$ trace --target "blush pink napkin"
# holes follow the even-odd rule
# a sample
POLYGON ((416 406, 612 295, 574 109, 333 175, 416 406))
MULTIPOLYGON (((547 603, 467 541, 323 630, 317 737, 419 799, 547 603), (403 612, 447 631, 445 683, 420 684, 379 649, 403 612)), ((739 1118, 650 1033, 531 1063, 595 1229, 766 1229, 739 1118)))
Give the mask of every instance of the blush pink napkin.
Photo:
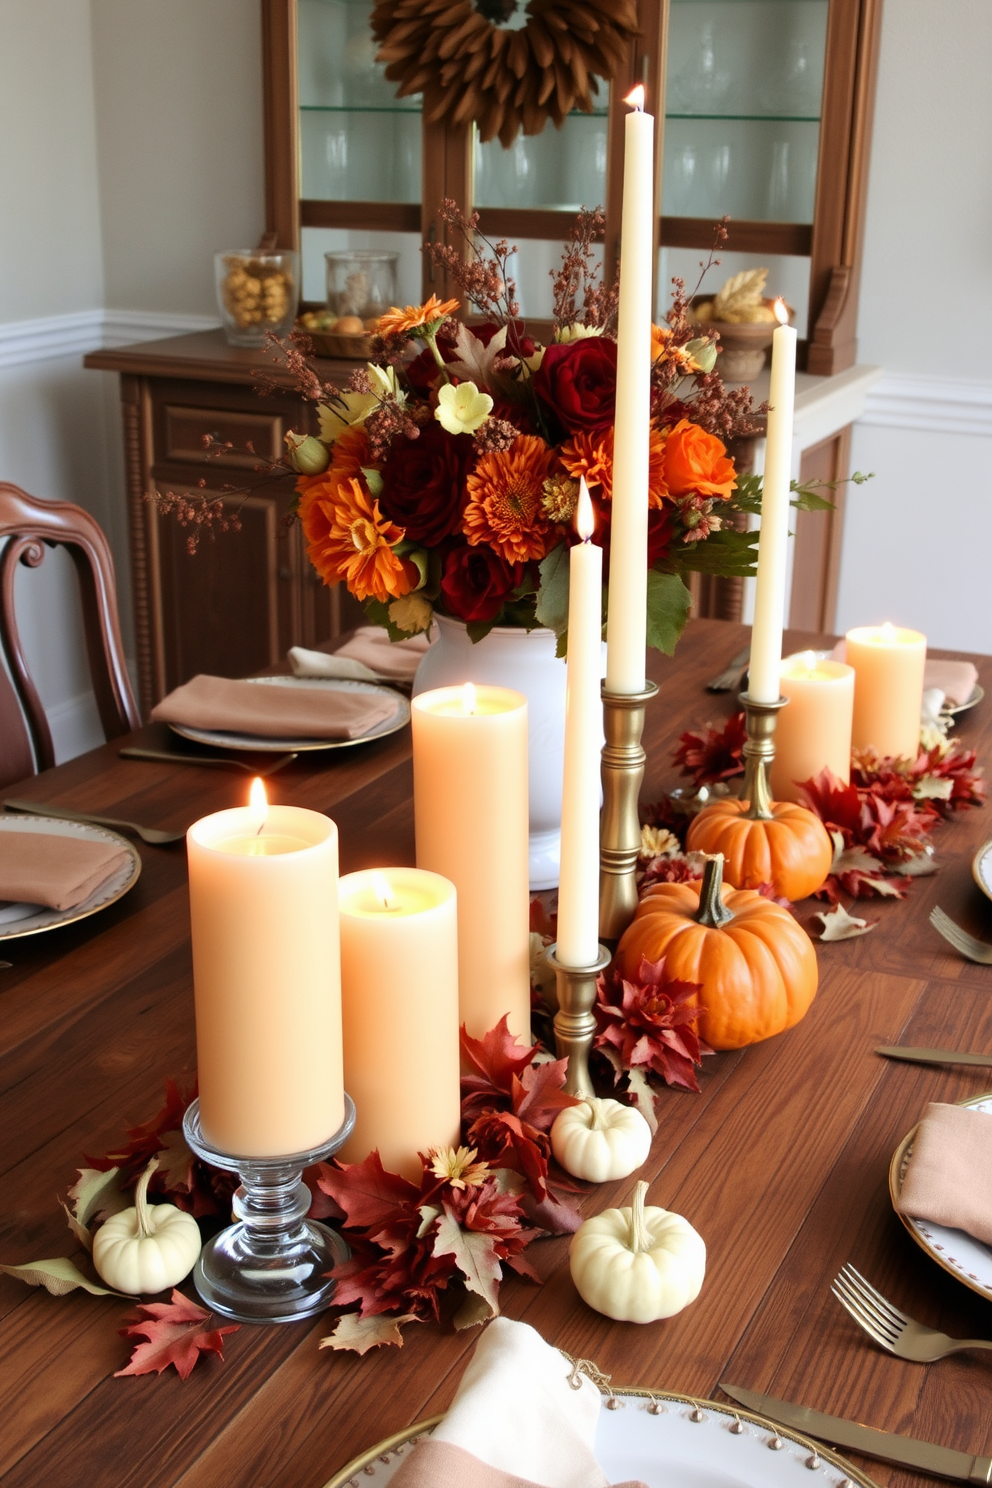
MULTIPOLYGON (((563 1355, 546 1343, 531 1326, 504 1318, 496 1318, 484 1328, 447 1414, 429 1438, 423 1438, 410 1448, 390 1482, 396 1488, 609 1488, 608 1481, 594 1454, 594 1442, 601 1405, 599 1390, 583 1375, 577 1390, 567 1382, 572 1368, 563 1355)), ((616 1488, 645 1488, 627 1482, 616 1488)))
POLYGON ((298 738, 327 739, 360 737, 395 714, 399 702, 395 697, 342 689, 289 687, 199 675, 162 699, 152 710, 152 719, 203 729, 252 734, 268 738, 298 738))
POLYGON ((127 860, 128 854, 125 849, 109 841, 101 842, 75 837, 13 831, 0 833, 0 900, 39 904, 58 910, 70 909, 83 902, 127 860))
POLYGON ((896 1208, 900 1213, 964 1231, 985 1244, 992 1244, 992 1114, 956 1105, 930 1103, 917 1131, 896 1208))
POLYGON ((417 635, 396 643, 390 641, 386 631, 376 625, 357 628, 351 639, 333 653, 294 647, 289 650, 289 659, 295 675, 303 677, 349 677, 366 680, 387 679, 395 682, 412 681, 420 661, 432 642, 426 634, 417 635))
MULTIPOLYGON (((971 697, 978 680, 978 672, 973 663, 959 660, 945 660, 928 657, 925 663, 924 678, 924 690, 937 688, 944 693, 946 703, 953 707, 964 703, 971 697)), ((833 659, 844 662, 846 657, 846 642, 844 637, 834 645, 833 659)))

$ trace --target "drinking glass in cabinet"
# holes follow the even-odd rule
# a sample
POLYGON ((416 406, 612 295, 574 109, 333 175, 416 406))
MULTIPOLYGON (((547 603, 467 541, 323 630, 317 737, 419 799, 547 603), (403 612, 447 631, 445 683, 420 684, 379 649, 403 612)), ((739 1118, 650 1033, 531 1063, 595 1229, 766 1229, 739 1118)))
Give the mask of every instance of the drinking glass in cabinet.
POLYGON ((328 307, 338 317, 355 316, 364 321, 377 318, 397 303, 397 252, 380 250, 352 250, 325 253, 328 307))

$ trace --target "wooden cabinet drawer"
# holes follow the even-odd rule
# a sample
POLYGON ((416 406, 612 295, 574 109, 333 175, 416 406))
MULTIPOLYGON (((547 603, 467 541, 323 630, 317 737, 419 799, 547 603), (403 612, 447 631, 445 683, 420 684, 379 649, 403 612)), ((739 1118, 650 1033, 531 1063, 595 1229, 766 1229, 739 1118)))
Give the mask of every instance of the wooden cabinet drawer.
POLYGON ((254 469, 260 460, 277 461, 283 452, 284 419, 281 415, 263 411, 249 412, 167 404, 164 408, 164 455, 165 459, 189 463, 208 463, 229 468, 254 469), (208 438, 221 445, 231 444, 231 448, 209 453, 204 441, 208 438))

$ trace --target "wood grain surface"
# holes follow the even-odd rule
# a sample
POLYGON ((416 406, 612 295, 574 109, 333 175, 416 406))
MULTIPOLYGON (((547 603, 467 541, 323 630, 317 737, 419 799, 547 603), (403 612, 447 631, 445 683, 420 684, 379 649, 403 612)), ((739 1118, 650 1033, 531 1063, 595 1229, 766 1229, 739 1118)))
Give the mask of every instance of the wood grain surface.
MULTIPOLYGON (((870 903, 860 910, 879 925, 861 940, 819 947, 821 988, 808 1016, 792 1031, 751 1049, 706 1059, 699 1094, 665 1092, 653 1152, 641 1175, 651 1181, 650 1201, 685 1214, 708 1243, 708 1274, 700 1300, 671 1321, 643 1327, 609 1322, 583 1305, 568 1278, 567 1239, 541 1240, 529 1252, 546 1279, 540 1288, 510 1275, 501 1291, 505 1314, 531 1322, 552 1342, 612 1373, 614 1382, 711 1395, 721 1379, 973 1452, 991 1450, 989 1356, 962 1355, 925 1368, 882 1354, 828 1293, 831 1279, 849 1259, 901 1308, 953 1334, 992 1337, 992 1308, 919 1252, 889 1208, 886 1173, 891 1153, 931 1099, 953 1101, 983 1092, 988 1073, 894 1064, 873 1055, 876 1044, 901 1042, 992 1050, 992 970, 962 962, 927 924, 934 902, 976 933, 992 940, 992 907, 972 882, 970 860, 990 831, 988 811, 973 811, 937 830, 938 875, 917 881, 907 901, 870 903)), ((443 1326, 410 1326, 404 1347, 359 1357, 317 1350, 327 1317, 282 1327, 245 1327, 225 1340, 225 1362, 207 1358, 184 1385, 175 1374, 115 1380, 129 1353, 119 1333, 129 1305, 77 1293, 59 1300, 0 1276, 0 1483, 5 1488, 318 1488, 354 1454, 448 1404, 474 1337, 443 1326)), ((159 1107, 164 1079, 193 1073, 194 1041, 184 849, 139 847, 145 868, 134 890, 106 912, 71 927, 2 946, 13 967, 0 973, 0 1259, 9 1264, 73 1252, 59 1204, 86 1152, 98 1154, 159 1107)), ((272 779, 275 799, 329 812, 340 826, 343 873, 366 865, 413 862, 410 743, 408 731, 373 744, 301 758, 272 779)), ((118 760, 119 740, 16 787, 7 794, 176 828, 245 798, 245 773, 118 760)), ((674 659, 652 658, 661 695, 649 711, 645 800, 673 782, 669 753, 682 729, 726 717, 735 699, 707 694, 703 684, 742 646, 744 628, 717 621, 691 623, 674 659)), ((959 736, 988 757, 992 743, 992 710, 987 702, 960 721, 959 736)), ((587 1214, 630 1200, 631 1181, 591 1188, 580 1203, 587 1214)), ((130 737, 152 747, 187 748, 158 725, 130 737)), ((911 1473, 866 1463, 879 1483, 924 1482, 911 1473)), ((992 685, 992 662, 977 657, 987 693, 992 685)), ((819 637, 792 635, 790 645, 812 645, 819 637)))

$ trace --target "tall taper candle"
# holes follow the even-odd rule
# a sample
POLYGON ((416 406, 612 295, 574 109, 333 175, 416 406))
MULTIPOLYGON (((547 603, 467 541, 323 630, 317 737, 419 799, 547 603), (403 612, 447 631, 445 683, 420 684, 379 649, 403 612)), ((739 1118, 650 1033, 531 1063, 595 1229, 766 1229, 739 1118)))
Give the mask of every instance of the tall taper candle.
POLYGON ((582 477, 575 526, 581 541, 570 549, 566 710, 560 880, 558 909, 557 956, 568 967, 592 966, 599 954, 599 816, 602 709, 600 675, 602 620, 602 549, 591 541, 595 521, 586 483, 582 477))
MULTIPOLYGON (((785 610, 794 408, 797 331, 785 323, 778 326, 773 337, 770 387, 754 613, 747 694, 758 703, 776 702, 780 694, 779 683, 785 610)), ((780 299, 774 307, 779 318, 788 313, 780 299)))
POLYGON ((639 84, 625 101, 633 107, 625 120, 624 170, 621 227, 621 265, 618 321, 616 398, 607 643, 607 691, 619 694, 639 693, 645 685, 651 343, 655 208, 654 173, 654 118, 643 111, 644 89, 639 84))

